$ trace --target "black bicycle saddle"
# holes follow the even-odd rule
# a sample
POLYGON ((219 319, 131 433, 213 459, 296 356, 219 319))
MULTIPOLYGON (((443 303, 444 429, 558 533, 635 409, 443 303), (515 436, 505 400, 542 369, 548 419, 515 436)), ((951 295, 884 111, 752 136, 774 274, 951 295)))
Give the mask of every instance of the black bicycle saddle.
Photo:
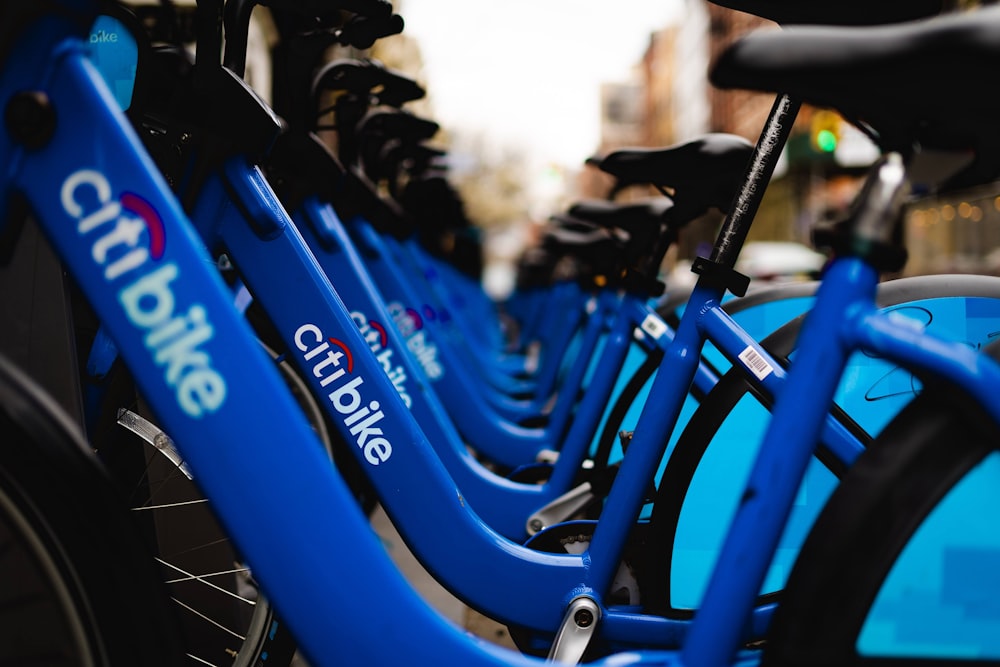
POLYGON ((623 263, 622 255, 624 243, 605 228, 595 227, 587 229, 585 223, 576 221, 562 213, 552 217, 552 223, 543 231, 540 248, 550 260, 552 269, 559 258, 572 258, 578 279, 587 287, 594 287, 593 278, 598 275, 607 277, 619 275, 623 263))
POLYGON ((614 202, 603 200, 585 200, 572 205, 567 212, 569 219, 591 224, 610 230, 623 230, 626 238, 622 246, 624 265, 637 270, 629 279, 633 288, 651 289, 655 286, 659 289, 660 285, 650 273, 650 267, 658 267, 666 251, 676 238, 678 228, 688 221, 675 221, 672 215, 673 201, 665 196, 627 202, 614 202))
POLYGON ((946 4, 945 0, 841 0, 835 2, 824 2, 820 0, 711 0, 714 4, 756 15, 785 25, 804 24, 855 26, 894 23, 928 17, 941 13, 946 4))
POLYGON ((1000 162, 1000 131, 995 120, 1000 116, 1000 98, 982 89, 1000 68, 1000 6, 889 26, 845 28, 812 26, 791 27, 780 30, 762 30, 743 37, 720 55, 710 73, 711 82, 718 87, 780 92, 817 106, 834 108, 860 126, 870 128, 881 149, 913 154, 913 148, 974 151, 978 156, 975 170, 965 175, 964 181, 987 178, 1000 162), (959 97, 934 91, 967 91, 959 97))
POLYGON ((754 146, 743 137, 722 133, 710 133, 689 141, 663 148, 629 148, 617 150, 601 158, 593 158, 587 161, 617 179, 616 188, 637 184, 649 184, 674 189, 674 200, 685 212, 675 211, 675 215, 688 219, 676 221, 682 225, 712 207, 726 212, 745 176, 745 171, 754 146))
POLYGON ((369 112, 357 125, 354 133, 358 144, 358 166, 364 170, 373 181, 391 177, 392 173, 386 170, 389 166, 383 158, 386 147, 391 143, 420 143, 434 136, 439 129, 439 125, 434 121, 420 117, 403 110, 378 108, 369 112))
POLYGON ((421 117, 407 111, 393 108, 379 108, 371 111, 359 122, 355 130, 358 136, 366 140, 383 141, 393 138, 397 138, 409 141, 422 141, 432 138, 440 128, 439 124, 432 120, 421 117))
POLYGON ((673 201, 665 196, 629 202, 615 202, 603 200, 584 200, 571 205, 567 211, 570 217, 602 227, 612 229, 620 229, 628 233, 631 238, 651 234, 656 235, 664 225, 673 226, 670 212, 673 207, 673 201))

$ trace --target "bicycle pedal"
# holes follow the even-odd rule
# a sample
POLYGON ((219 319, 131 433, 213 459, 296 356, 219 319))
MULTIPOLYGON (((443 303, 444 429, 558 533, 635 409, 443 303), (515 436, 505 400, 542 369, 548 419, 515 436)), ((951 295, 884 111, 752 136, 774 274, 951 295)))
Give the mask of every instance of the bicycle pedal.
POLYGON ((588 597, 580 596, 570 602, 548 655, 548 661, 563 664, 578 664, 583 657, 594 635, 601 616, 601 610, 595 601, 588 597))
POLYGON ((589 482, 585 482, 554 499, 531 515, 526 523, 526 531, 529 535, 533 535, 550 526, 568 520, 576 514, 584 509, 597 498, 589 482))

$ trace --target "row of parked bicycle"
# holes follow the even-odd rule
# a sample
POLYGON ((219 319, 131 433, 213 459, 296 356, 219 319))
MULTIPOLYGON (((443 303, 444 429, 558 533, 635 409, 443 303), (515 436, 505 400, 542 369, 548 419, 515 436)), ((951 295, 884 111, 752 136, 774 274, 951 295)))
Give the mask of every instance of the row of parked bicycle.
POLYGON ((481 287, 480 241, 449 178, 436 123, 407 110, 425 92, 415 81, 370 59, 326 59, 334 43, 364 48, 405 28, 386 0, 199 0, 196 7, 75 0, 0 5, 3 306, 10 330, 0 364, 0 663, 60 665, 289 665, 298 654, 312 665, 533 665, 542 661, 607 665, 828 665, 1000 663, 998 476, 1000 278, 951 275, 881 280, 906 262, 899 220, 913 198, 993 182, 1000 173, 995 95, 964 96, 961 106, 925 91, 988 84, 1000 56, 1000 11, 950 8, 940 0, 844 0, 834 6, 785 0, 713 0, 782 24, 741 38, 712 63, 713 84, 776 94, 758 143, 718 132, 659 149, 624 149, 590 160, 622 187, 652 185, 664 195, 637 201, 582 201, 552 218, 540 244, 524 256, 515 293, 498 304, 481 287), (733 268, 802 103, 833 108, 869 135, 882 151, 847 218, 815 232, 815 241, 831 258, 817 283, 757 287, 733 268), (471 636, 433 611, 394 566, 367 521, 379 503, 423 568, 465 604, 509 627, 519 653, 471 636), (693 262, 697 284, 684 294, 664 285, 659 267, 685 226, 712 208, 726 215, 712 253, 693 262), (243 81, 250 19, 256 5, 269 8, 279 29, 272 108, 243 81))

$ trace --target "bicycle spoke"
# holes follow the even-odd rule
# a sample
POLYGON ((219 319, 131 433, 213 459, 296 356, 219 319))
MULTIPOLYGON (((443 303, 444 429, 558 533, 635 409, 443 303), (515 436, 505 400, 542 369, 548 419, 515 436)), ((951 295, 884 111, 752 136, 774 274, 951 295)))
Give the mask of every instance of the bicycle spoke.
POLYGON ((238 633, 226 627, 179 600, 175 598, 171 598, 171 600, 183 608, 212 625, 229 634, 240 641, 244 641, 246 638, 238 633))
POLYGON ((172 564, 167 562, 160 558, 156 558, 157 562, 185 575, 187 581, 195 580, 213 589, 225 594, 249 605, 255 605, 257 601, 253 601, 220 587, 217 585, 204 579, 203 576, 214 576, 213 574, 205 575, 197 575, 186 571, 172 564))
MULTIPOLYGON (((212 577, 220 576, 237 573, 249 573, 249 568, 243 567, 241 568, 237 568, 198 575, 185 576, 185 577, 168 580, 164 583, 171 584, 187 581, 206 579, 212 577)), ((255 604, 254 602, 250 602, 250 604, 255 604)))

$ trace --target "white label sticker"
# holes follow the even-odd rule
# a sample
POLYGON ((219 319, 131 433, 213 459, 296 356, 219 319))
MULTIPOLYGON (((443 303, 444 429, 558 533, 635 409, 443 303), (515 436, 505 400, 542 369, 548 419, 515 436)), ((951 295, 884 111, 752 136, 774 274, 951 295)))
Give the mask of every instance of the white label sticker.
POLYGON ((654 338, 658 340, 661 336, 667 332, 668 327, 660 318, 650 313, 644 320, 641 325, 641 329, 654 338))
POLYGON ((773 372, 773 367, 752 347, 748 347, 737 356, 751 372, 761 381, 773 372))

